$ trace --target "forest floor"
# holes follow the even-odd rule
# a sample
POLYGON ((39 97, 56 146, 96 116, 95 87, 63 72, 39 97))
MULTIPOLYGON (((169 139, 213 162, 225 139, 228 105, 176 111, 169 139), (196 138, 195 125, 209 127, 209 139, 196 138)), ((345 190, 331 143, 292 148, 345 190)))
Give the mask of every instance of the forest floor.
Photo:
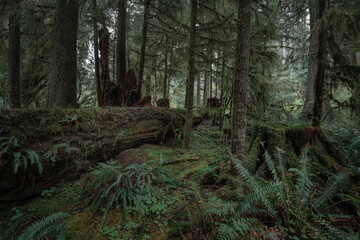
MULTIPOLYGON (((123 210, 119 207, 112 208, 107 217, 104 225, 101 230, 99 229, 102 219, 103 208, 93 214, 90 204, 89 198, 84 198, 84 188, 93 178, 91 172, 82 175, 80 179, 73 182, 64 182, 42 192, 41 196, 21 206, 6 210, 0 214, 0 222, 9 226, 19 218, 24 218, 23 227, 45 216, 58 212, 66 212, 71 214, 65 219, 67 231, 66 239, 168 239, 192 239, 197 237, 193 235, 203 236, 201 228, 192 230, 189 237, 180 229, 190 223, 197 228, 198 223, 192 221, 201 221, 197 218, 207 199, 217 195, 228 194, 227 185, 216 184, 217 177, 213 179, 204 173, 217 174, 211 172, 216 168, 219 175, 218 165, 221 160, 223 169, 230 167, 229 147, 224 144, 225 140, 222 133, 215 127, 200 126, 193 132, 191 148, 188 152, 180 148, 171 148, 164 146, 146 144, 140 147, 127 150, 118 155, 114 160, 119 162, 124 166, 136 163, 140 164, 147 162, 156 166, 161 162, 165 163, 163 167, 170 172, 171 184, 157 183, 151 197, 148 202, 149 206, 149 212, 143 215, 131 208, 128 212, 126 222, 123 222, 124 218, 123 210), (223 160, 228 158, 228 162, 223 160)), ((23 226, 19 226, 19 233, 23 226)))
MULTIPOLYGON (((108 169, 112 172, 120 173, 130 166, 130 172, 138 172, 133 176, 129 176, 134 187, 127 192, 139 196, 131 198, 126 204, 118 199, 118 203, 107 205, 114 195, 106 195, 106 191, 100 192, 109 182, 109 178, 98 182, 98 187, 87 187, 96 179, 94 175, 103 176, 100 170, 105 168, 94 167, 75 181, 63 182, 42 192, 40 196, 22 205, 0 212, 0 229, 13 228, 17 229, 14 236, 19 236, 21 232, 25 232, 25 228, 49 215, 60 212, 70 214, 65 216, 60 225, 64 230, 62 236, 57 239, 70 239, 83 240, 96 239, 100 240, 133 239, 201 239, 231 239, 224 236, 219 236, 219 229, 228 217, 221 213, 222 209, 221 202, 214 204, 215 198, 239 201, 239 192, 249 193, 249 188, 241 178, 230 174, 233 170, 230 149, 224 134, 215 127, 207 125, 199 125, 192 133, 191 149, 187 151, 181 148, 181 139, 175 139, 170 143, 162 145, 154 145, 146 144, 136 148, 128 149, 109 161, 108 169), (151 191, 143 193, 136 191, 146 189, 148 185, 137 182, 144 172, 134 170, 137 165, 143 166, 147 174, 141 181, 145 182, 151 178, 151 191), (142 185, 141 189, 136 188, 137 184, 142 185), (113 167, 122 165, 122 169, 113 167), (219 209, 210 209, 214 207, 219 209)), ((276 236, 272 239, 281 239, 282 233, 288 231, 298 231, 297 229, 277 227, 275 222, 266 224, 261 233, 251 232, 247 235, 248 239, 258 239, 265 236, 276 236)), ((343 229, 348 228, 355 232, 359 232, 359 225, 355 217, 333 217, 333 223, 343 229)), ((267 222, 269 218, 264 212, 260 218, 263 223, 267 222)), ((233 236, 233 239, 239 239, 230 232, 227 236, 233 236)), ((353 187, 358 196, 358 186, 353 187)), ((339 215, 349 213, 335 212, 339 215)))

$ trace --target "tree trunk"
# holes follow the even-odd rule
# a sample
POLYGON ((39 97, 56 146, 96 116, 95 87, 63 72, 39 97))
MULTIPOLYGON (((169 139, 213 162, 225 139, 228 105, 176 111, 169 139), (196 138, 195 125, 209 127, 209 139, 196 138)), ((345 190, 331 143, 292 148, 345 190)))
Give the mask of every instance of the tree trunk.
POLYGON ((318 50, 319 39, 319 35, 318 31, 313 31, 317 16, 318 9, 317 4, 317 0, 309 0, 310 22, 310 29, 311 33, 309 51, 309 59, 308 66, 307 83, 306 96, 304 114, 307 120, 310 120, 312 116, 314 105, 314 84, 316 76, 317 70, 317 61, 315 55, 318 50))
POLYGON ((205 72, 204 77, 204 83, 203 98, 203 105, 206 106, 206 104, 208 96, 208 79, 207 72, 205 72))
MULTIPOLYGON (((316 127, 320 127, 322 108, 324 93, 323 89, 325 74, 326 63, 327 59, 326 48, 326 33, 320 26, 319 31, 319 46, 317 54, 317 58, 318 66, 317 72, 315 80, 315 90, 314 109, 313 114, 312 125, 316 127)), ((326 8, 326 0, 319 0, 319 5, 318 20, 320 20, 324 15, 326 8)))
POLYGON ((197 105, 200 106, 201 104, 201 74, 199 71, 198 75, 197 86, 197 105))
POLYGON ((99 107, 100 105, 100 93, 101 89, 100 80, 99 61, 99 48, 98 44, 99 34, 97 23, 97 16, 98 18, 97 11, 97 0, 93 0, 92 4, 93 4, 93 21, 94 41, 94 52, 95 72, 95 79, 97 98, 97 103, 99 107))
POLYGON ((116 83, 122 87, 123 87, 125 81, 126 71, 126 8, 127 0, 119 0, 118 7, 117 29, 117 41, 116 50, 117 54, 116 61, 116 83))
POLYGON ((210 63, 210 68, 209 83, 209 97, 212 98, 212 85, 213 81, 212 76, 212 63, 210 63))
POLYGON ((138 80, 137 89, 136 94, 137 92, 137 100, 138 102, 141 98, 141 92, 143 79, 144 71, 145 58, 146 48, 147 33, 148 25, 148 20, 149 10, 150 0, 145 0, 144 7, 144 17, 143 21, 142 38, 141 50, 140 57, 140 63, 138 80))
POLYGON ((9 2, 10 8, 13 13, 9 18, 9 48, 8 52, 9 70, 10 104, 10 108, 21 108, 20 90, 21 86, 20 85, 20 14, 19 10, 20 4, 19 0, 13 0, 9 2))
POLYGON ((57 0, 56 9, 55 20, 53 28, 53 42, 52 53, 50 61, 50 81, 49 104, 50 107, 76 107, 77 103, 76 99, 77 95, 76 84, 77 62, 77 41, 78 17, 79 1, 77 0, 70 1, 66 0, 57 0))
POLYGON ((250 0, 239 0, 238 15, 238 26, 237 37, 235 75, 234 83, 233 90, 234 88, 233 105, 233 125, 232 148, 232 152, 242 163, 245 159, 245 147, 246 125, 246 103, 249 61, 250 30, 250 24, 251 2, 250 0))
POLYGON ((194 90, 195 68, 195 40, 196 30, 197 0, 190 0, 191 13, 190 17, 191 21, 190 23, 189 46, 189 73, 187 83, 187 89, 188 95, 187 93, 186 120, 185 125, 184 138, 183 147, 187 149, 190 147, 190 142, 191 132, 193 124, 193 102, 194 90))
POLYGON ((167 97, 167 80, 168 64, 168 54, 167 47, 168 41, 167 36, 165 36, 166 40, 165 41, 165 54, 164 58, 165 56, 164 62, 165 64, 164 65, 165 69, 164 72, 163 95, 163 99, 166 99, 167 97))

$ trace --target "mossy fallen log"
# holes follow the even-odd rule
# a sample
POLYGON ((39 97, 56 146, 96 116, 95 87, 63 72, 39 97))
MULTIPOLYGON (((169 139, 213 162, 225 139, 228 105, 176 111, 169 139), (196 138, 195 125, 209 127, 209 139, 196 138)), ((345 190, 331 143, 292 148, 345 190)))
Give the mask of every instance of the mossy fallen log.
MULTIPOLYGON (((27 110, 0 110, 0 134, 4 143, 3 149, 6 145, 11 145, 16 138, 18 146, 14 149, 10 146, 7 152, 0 155, 0 209, 12 203, 38 194, 43 190, 60 182, 74 179, 91 166, 94 166, 96 162, 108 160, 125 150, 147 144, 156 144, 174 135, 175 130, 181 128, 184 123, 183 110, 160 108, 90 108, 88 109, 71 110, 55 109, 47 110, 43 109, 27 110), (33 149, 39 157, 44 171, 40 174, 35 164, 31 165, 31 159, 26 159, 25 149, 33 149), (19 161, 14 158, 16 151, 25 156, 25 160, 21 159, 18 171, 14 172, 14 161, 19 161)), ((198 110, 194 117, 194 123, 200 121, 207 111, 198 110)))
POLYGON ((266 149, 272 157, 277 157, 277 151, 281 151, 283 156, 286 160, 287 164, 289 168, 300 168, 300 156, 307 147, 307 156, 311 163, 314 172, 319 176, 325 178, 329 172, 338 172, 345 166, 348 161, 346 157, 330 142, 324 132, 320 129, 309 126, 289 127, 276 127, 263 123, 257 123, 253 128, 252 134, 247 154, 247 158, 245 164, 250 171, 257 174, 259 176, 265 177, 266 175, 270 175, 265 165, 265 161, 264 154, 266 149))

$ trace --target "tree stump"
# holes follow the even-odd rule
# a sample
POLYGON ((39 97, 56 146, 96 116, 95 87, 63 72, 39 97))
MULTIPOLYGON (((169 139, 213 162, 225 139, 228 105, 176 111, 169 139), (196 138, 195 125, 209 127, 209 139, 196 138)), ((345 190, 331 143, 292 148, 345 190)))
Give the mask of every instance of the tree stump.
POLYGON ((218 98, 208 98, 207 101, 207 107, 212 108, 219 108, 220 106, 220 102, 218 98))
POLYGON ((170 104, 169 99, 165 98, 167 99, 159 99, 157 102, 157 107, 161 107, 170 108, 170 104))

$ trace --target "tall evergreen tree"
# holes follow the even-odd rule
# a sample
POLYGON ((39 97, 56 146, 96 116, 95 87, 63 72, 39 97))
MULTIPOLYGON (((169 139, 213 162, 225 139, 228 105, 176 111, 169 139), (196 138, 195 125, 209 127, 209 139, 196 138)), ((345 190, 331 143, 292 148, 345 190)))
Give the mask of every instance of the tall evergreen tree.
POLYGON ((238 24, 237 37, 236 52, 235 75, 233 89, 234 87, 233 104, 233 121, 232 152, 240 161, 244 161, 245 157, 245 147, 246 125, 246 113, 247 91, 249 64, 250 33, 250 28, 251 0, 239 0, 238 13, 238 24))
POLYGON ((195 44, 196 28, 197 4, 197 0, 190 0, 190 8, 191 10, 190 19, 189 46, 189 70, 186 88, 187 88, 186 101, 186 118, 184 136, 184 140, 183 144, 184 148, 190 148, 190 141, 191 133, 193 122, 192 117, 193 119, 193 104, 194 90, 195 68, 195 44))
POLYGON ((94 44, 94 58, 95 76, 95 80, 97 97, 97 101, 98 107, 100 104, 100 93, 101 87, 100 80, 100 76, 99 65, 100 67, 99 60, 99 41, 98 43, 99 38, 98 23, 97 18, 98 20, 97 7, 97 0, 93 0, 92 2, 93 12, 93 18, 94 44))
POLYGON ((122 87, 124 84, 126 73, 126 18, 127 0, 119 0, 118 5, 117 31, 116 57, 116 83, 122 87))
POLYGON ((141 91, 143 79, 144 72, 145 58, 147 37, 148 23, 149 14, 150 0, 145 0, 144 5, 144 17, 143 21, 142 38, 141 48, 140 59, 140 63, 138 80, 137 89, 137 101, 139 101, 141 97, 141 91))
POLYGON ((310 29, 311 33, 309 49, 309 59, 308 66, 307 83, 306 94, 305 107, 305 111, 306 119, 310 120, 313 112, 314 104, 314 84, 316 76, 317 71, 317 67, 316 54, 318 50, 318 44, 319 36, 318 31, 315 31, 314 27, 316 20, 318 12, 317 8, 318 4, 318 0, 309 0, 310 23, 310 29))
POLYGON ((9 8, 12 13, 9 18, 9 44, 8 57, 9 65, 8 63, 9 69, 9 76, 10 98, 10 108, 21 108, 20 91, 20 14, 19 10, 20 6, 20 0, 12 0, 9 4, 9 8))
POLYGON ((51 57, 50 61, 51 65, 50 74, 50 78, 49 107, 76 107, 77 103, 76 77, 77 71, 77 40, 78 20, 79 0, 74 0, 70 1, 66 0, 57 0, 55 20, 53 28, 53 44, 51 57))
MULTIPOLYGON (((313 126, 318 127, 320 126, 324 91, 323 86, 324 88, 325 71, 327 59, 326 44, 326 33, 320 23, 319 32, 319 45, 317 55, 317 59, 318 65, 317 72, 315 80, 315 92, 314 107, 312 123, 313 126)), ((326 10, 326 0, 319 0, 318 15, 318 21, 320 21, 324 15, 326 10)))

